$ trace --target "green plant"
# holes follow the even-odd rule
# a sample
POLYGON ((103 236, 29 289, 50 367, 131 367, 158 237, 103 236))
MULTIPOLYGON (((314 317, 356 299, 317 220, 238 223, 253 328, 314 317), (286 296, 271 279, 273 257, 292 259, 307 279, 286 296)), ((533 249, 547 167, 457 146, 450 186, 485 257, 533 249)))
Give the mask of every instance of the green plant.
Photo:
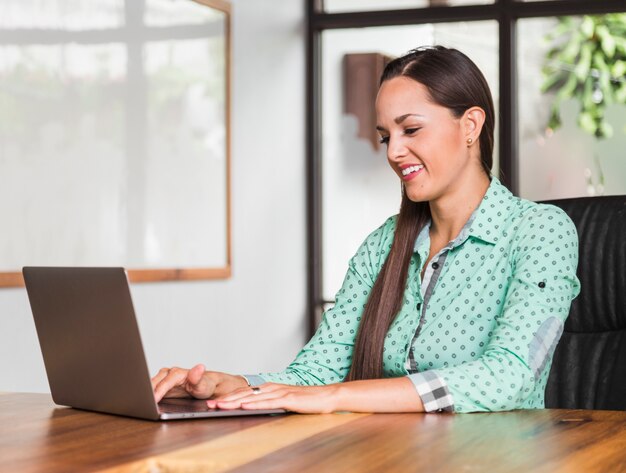
POLYGON ((565 100, 573 98, 580 102, 580 110, 577 121, 580 128, 598 138, 607 138, 613 135, 612 127, 605 120, 605 113, 607 106, 615 103, 626 104, 626 13, 617 13, 598 16, 583 16, 582 18, 560 17, 558 27, 546 37, 551 44, 543 69, 544 81, 542 87, 542 92, 556 92, 555 99, 552 105, 548 126, 554 131, 561 126, 560 105, 565 100))

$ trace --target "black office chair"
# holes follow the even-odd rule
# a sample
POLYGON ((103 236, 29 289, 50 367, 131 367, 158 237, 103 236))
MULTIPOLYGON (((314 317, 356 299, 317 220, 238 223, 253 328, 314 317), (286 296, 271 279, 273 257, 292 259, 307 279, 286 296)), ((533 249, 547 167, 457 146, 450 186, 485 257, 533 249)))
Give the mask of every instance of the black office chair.
POLYGON ((558 200, 546 202, 560 207, 570 216, 577 228, 580 241, 580 254, 577 274, 581 282, 581 294, 573 301, 570 314, 565 324, 563 336, 557 347, 547 385, 545 403, 547 408, 568 408, 626 410, 626 196, 603 196, 558 200))

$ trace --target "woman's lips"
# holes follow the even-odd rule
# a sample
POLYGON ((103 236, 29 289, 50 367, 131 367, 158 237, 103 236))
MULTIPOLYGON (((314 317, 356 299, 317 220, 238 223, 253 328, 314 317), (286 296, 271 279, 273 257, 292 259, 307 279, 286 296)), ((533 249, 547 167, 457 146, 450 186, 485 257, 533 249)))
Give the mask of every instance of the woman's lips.
POLYGON ((416 177, 423 171, 424 167, 423 165, 409 165, 411 166, 407 166, 403 167, 401 171, 402 175, 402 180, 407 181, 411 180, 416 177))

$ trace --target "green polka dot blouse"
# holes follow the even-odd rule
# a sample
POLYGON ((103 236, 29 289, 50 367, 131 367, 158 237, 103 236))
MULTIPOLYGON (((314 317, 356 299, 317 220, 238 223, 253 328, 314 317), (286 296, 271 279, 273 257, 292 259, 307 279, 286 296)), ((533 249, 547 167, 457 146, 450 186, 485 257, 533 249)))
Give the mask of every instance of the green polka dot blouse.
MULTIPOLYGON (((432 259, 422 281, 420 276, 430 248, 427 228, 420 233, 410 265, 403 306, 389 329, 384 345, 383 368, 385 377, 409 376, 428 411, 452 410, 456 412, 494 411, 543 407, 545 387, 555 347, 561 335, 570 305, 580 288, 576 273, 578 257, 578 240, 575 226, 563 211, 553 206, 535 203, 513 196, 496 178, 492 178, 490 186, 481 203, 457 238, 432 259)), ((326 311, 317 332, 286 369, 278 373, 265 373, 249 378, 254 385, 267 381, 298 385, 317 385, 341 382, 348 373, 357 330, 369 293, 391 247, 396 221, 395 215, 369 235, 349 263, 348 270, 334 306, 326 311)))

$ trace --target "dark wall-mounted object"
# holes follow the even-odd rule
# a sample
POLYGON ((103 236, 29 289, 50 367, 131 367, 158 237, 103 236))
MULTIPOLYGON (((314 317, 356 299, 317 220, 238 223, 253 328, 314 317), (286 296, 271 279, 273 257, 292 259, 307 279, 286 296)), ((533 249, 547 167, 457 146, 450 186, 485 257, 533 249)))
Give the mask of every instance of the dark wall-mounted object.
POLYGON ((380 146, 379 137, 376 127, 375 103, 379 80, 385 66, 392 58, 379 53, 356 53, 344 55, 343 62, 344 92, 344 113, 356 116, 358 121, 358 137, 366 139, 370 141, 374 149, 378 150, 380 146))

